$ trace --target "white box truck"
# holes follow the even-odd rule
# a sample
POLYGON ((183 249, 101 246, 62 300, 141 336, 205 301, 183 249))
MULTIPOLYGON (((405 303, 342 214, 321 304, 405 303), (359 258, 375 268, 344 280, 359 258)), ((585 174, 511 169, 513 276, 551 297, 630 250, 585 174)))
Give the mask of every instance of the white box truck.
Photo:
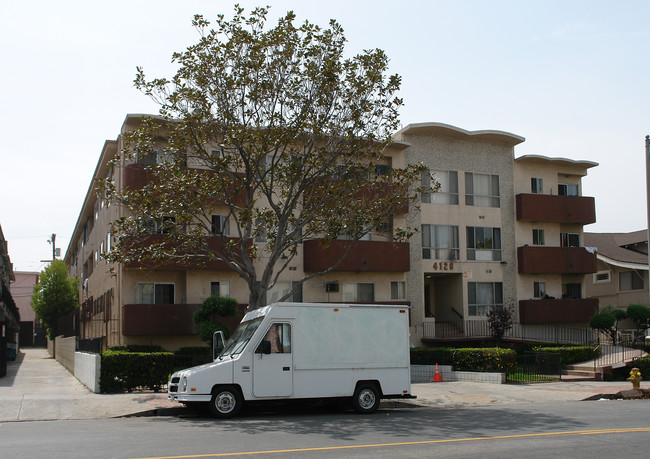
POLYGON ((168 386, 168 399, 190 405, 207 402, 214 417, 227 418, 236 415, 244 403, 251 401, 337 398, 348 399, 357 413, 370 413, 377 410, 381 398, 411 398, 408 307, 395 305, 332 304, 318 303, 274 303, 246 314, 221 353, 210 363, 173 373, 168 386))

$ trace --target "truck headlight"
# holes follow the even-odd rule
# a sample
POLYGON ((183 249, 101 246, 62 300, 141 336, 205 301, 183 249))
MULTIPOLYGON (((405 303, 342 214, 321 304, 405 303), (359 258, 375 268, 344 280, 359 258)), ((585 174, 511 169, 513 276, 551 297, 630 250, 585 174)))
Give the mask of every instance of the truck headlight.
POLYGON ((186 392, 187 386, 187 376, 184 376, 182 379, 182 392, 186 392))

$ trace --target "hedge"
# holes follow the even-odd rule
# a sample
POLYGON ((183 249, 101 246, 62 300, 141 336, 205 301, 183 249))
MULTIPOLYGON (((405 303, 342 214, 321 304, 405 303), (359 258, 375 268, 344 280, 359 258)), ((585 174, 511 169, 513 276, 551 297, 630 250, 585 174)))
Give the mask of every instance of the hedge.
POLYGON ((149 345, 127 344, 120 345, 116 345, 108 347, 108 351, 118 351, 134 353, 154 353, 165 352, 163 348, 159 345, 149 345))
POLYGON ((514 350, 496 347, 498 348, 417 348, 411 349, 411 364, 431 365, 436 364, 452 365, 456 370, 463 371, 489 371, 504 372, 515 366, 516 362, 516 354, 514 350))
POLYGON ((101 353, 101 361, 100 390, 104 392, 130 392, 138 388, 147 388, 157 392, 166 384, 172 371, 174 354, 170 352, 155 352, 151 353, 108 350, 101 353))
POLYGON ((553 347, 535 346, 532 351, 539 352, 543 352, 556 353, 560 355, 561 363, 564 365, 592 360, 600 355, 600 347, 595 354, 591 346, 561 346, 553 347))

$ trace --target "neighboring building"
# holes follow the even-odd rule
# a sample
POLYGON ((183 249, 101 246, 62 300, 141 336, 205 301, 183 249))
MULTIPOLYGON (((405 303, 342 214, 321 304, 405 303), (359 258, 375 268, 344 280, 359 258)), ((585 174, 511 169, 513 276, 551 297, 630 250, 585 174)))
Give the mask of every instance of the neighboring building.
POLYGON ((631 304, 650 305, 648 282, 648 233, 646 229, 629 233, 584 233, 585 245, 596 248, 597 252, 597 272, 587 278, 586 287, 588 296, 599 298, 601 307, 610 306, 624 310, 631 304))
POLYGON ((13 271, 13 267, 9 256, 7 243, 0 225, 0 377, 6 375, 6 362, 7 358, 15 358, 18 350, 18 335, 20 328, 20 315, 10 291, 10 284, 15 280, 13 271))
POLYGON ((41 322, 36 316, 31 304, 31 300, 34 286, 38 283, 39 276, 39 272, 25 272, 17 271, 14 273, 15 279, 11 286, 12 294, 21 317, 20 328, 20 344, 22 347, 29 346, 46 346, 46 331, 41 322))
MULTIPOLYGON (((96 181, 111 176, 117 189, 142 187, 148 180, 144 164, 122 159, 114 167, 108 164, 123 147, 123 134, 139 125, 142 115, 127 115, 117 140, 105 142, 65 257, 71 276, 79 278, 80 290, 79 332, 81 339, 101 338, 104 347, 119 344, 158 344, 171 351, 183 346, 201 345, 192 317, 202 301, 213 293, 230 296, 239 302, 242 312, 248 299, 248 290, 244 281, 223 263, 210 261, 205 267, 180 268, 170 265, 160 269, 138 269, 134 266, 109 266, 100 255, 109 251, 113 242, 110 223, 125 214, 122 208, 107 203, 94 189, 96 181)), ((392 225, 388 225, 357 244, 337 269, 325 276, 305 283, 292 300, 310 302, 351 302, 408 304, 405 294, 406 274, 410 267, 408 243, 393 243, 392 238, 392 225)), ((315 239, 304 243, 283 277, 267 295, 267 303, 276 301, 292 288, 292 283, 305 277, 305 273, 316 272, 332 265, 332 255, 342 253, 344 241, 333 241, 325 252, 315 239)), ((386 151, 385 167, 401 167, 404 145, 397 143, 386 151)), ((222 229, 229 232, 230 222, 224 220, 216 208, 212 219, 222 229)))
MULTIPOLYGON (((596 272, 596 256, 585 249, 582 225, 595 222, 595 199, 581 196, 581 180, 596 163, 538 156, 514 157, 514 147, 524 141, 524 137, 501 131, 468 131, 442 123, 410 124, 395 134, 395 142, 385 153, 386 167, 402 167, 408 164, 424 163, 442 185, 436 193, 424 195, 419 210, 407 216, 409 224, 422 229, 409 243, 392 243, 392 229, 406 216, 402 216, 359 243, 338 268, 324 277, 306 282, 293 300, 311 302, 354 302, 411 304, 412 343, 417 346, 422 340, 486 334, 485 315, 491 308, 514 307, 516 322, 531 327, 549 324, 585 324, 598 306, 597 300, 586 298, 585 275, 596 272)), ((80 338, 102 338, 104 346, 124 343, 161 345, 170 351, 182 346, 200 344, 191 316, 205 298, 216 292, 234 298, 244 307, 249 293, 243 280, 221 263, 214 263, 202 268, 174 268, 141 270, 134 267, 114 266, 112 273, 99 254, 111 250, 110 222, 123 215, 121 208, 108 205, 90 186, 65 257, 71 275, 80 279, 80 338)), ((108 163, 123 147, 123 134, 137 125, 142 115, 127 115, 118 140, 105 142, 92 182, 111 176, 118 188, 143 186, 147 179, 143 164, 123 161, 111 168, 108 163)), ((267 295, 267 302, 275 301, 291 288, 291 283, 332 264, 342 248, 335 240, 326 251, 315 241, 305 241, 283 280, 267 295)), ((229 228, 214 209, 219 227, 229 228)))

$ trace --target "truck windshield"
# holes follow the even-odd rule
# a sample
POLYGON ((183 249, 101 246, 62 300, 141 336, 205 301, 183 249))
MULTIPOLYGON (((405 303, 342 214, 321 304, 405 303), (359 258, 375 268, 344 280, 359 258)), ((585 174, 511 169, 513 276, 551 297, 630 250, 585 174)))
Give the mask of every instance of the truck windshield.
POLYGON ((242 352, 248 342, 261 323, 264 317, 260 317, 240 324, 231 337, 223 351, 219 356, 220 358, 229 355, 236 355, 242 352))

